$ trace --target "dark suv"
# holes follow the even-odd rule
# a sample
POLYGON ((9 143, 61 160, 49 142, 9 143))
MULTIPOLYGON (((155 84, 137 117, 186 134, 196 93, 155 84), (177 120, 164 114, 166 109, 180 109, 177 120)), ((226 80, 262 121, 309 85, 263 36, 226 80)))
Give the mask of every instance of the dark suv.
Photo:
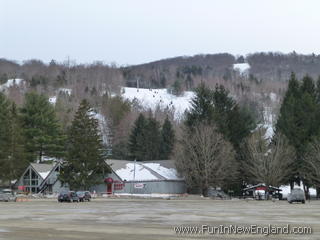
POLYGON ((80 202, 89 201, 91 200, 91 195, 89 191, 80 191, 76 192, 76 193, 79 198, 80 202))
POLYGON ((67 192, 63 192, 59 194, 58 199, 59 202, 78 202, 80 201, 78 196, 77 195, 74 191, 71 191, 67 192))

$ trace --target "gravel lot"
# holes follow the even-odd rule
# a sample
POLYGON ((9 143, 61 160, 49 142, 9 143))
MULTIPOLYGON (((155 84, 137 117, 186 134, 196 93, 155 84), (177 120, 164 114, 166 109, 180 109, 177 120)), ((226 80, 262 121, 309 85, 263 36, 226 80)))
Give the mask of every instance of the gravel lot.
POLYGON ((85 239, 124 239, 128 240, 135 239, 139 240, 150 239, 267 239, 264 235, 222 235, 198 234, 180 235, 175 233, 174 226, 199 226, 203 225, 214 226, 234 224, 240 226, 256 224, 260 226, 266 226, 270 224, 277 226, 283 226, 287 224, 291 226, 312 226, 312 235, 269 235, 268 239, 320 239, 320 201, 314 201, 304 204, 289 204, 285 201, 255 201, 233 200, 221 201, 188 197, 183 199, 170 200, 154 199, 96 199, 88 203, 59 203, 54 200, 35 200, 28 202, 6 203, 0 203, 0 239, 38 240, 50 239, 54 240, 85 239))

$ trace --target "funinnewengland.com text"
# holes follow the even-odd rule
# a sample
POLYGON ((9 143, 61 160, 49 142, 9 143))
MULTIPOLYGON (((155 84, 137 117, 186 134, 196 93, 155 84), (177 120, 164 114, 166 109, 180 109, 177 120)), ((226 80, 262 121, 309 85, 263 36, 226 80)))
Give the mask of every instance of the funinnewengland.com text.
POLYGON ((243 226, 237 225, 220 225, 212 226, 208 225, 194 226, 178 226, 174 227, 175 234, 182 235, 225 235, 232 234, 239 235, 237 234, 260 235, 273 235, 286 234, 286 235, 290 234, 299 235, 312 234, 312 228, 309 226, 290 226, 289 224, 280 226, 270 225, 262 225, 264 226, 254 225, 243 226))

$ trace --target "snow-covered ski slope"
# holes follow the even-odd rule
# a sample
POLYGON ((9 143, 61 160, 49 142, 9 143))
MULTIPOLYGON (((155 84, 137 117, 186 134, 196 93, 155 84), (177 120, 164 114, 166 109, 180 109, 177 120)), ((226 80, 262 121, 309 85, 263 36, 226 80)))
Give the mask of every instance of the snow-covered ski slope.
POLYGON ((181 96, 177 96, 169 93, 167 89, 148 89, 123 87, 121 93, 122 91, 122 97, 131 101, 135 99, 146 109, 150 109, 155 110, 158 106, 162 109, 168 108, 174 110, 176 119, 180 119, 184 114, 185 110, 189 109, 191 105, 190 102, 194 96, 194 92, 189 91, 185 91, 181 96))

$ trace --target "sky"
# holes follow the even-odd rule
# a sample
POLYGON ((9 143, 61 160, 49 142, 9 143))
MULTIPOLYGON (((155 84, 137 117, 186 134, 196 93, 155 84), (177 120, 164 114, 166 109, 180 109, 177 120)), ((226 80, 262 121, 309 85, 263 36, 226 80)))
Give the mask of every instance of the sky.
POLYGON ((306 54, 314 53, 320 55, 320 1, 314 0, 140 0, 0 0, 0 58, 5 58, 20 61, 31 59, 38 59, 48 62, 52 59, 59 61, 64 61, 69 58, 79 63, 90 63, 94 61, 102 61, 108 64, 129 65, 144 63, 170 57, 202 54, 223 53, 227 52, 236 55, 243 55, 254 52, 269 51, 288 53, 293 51, 306 54))

